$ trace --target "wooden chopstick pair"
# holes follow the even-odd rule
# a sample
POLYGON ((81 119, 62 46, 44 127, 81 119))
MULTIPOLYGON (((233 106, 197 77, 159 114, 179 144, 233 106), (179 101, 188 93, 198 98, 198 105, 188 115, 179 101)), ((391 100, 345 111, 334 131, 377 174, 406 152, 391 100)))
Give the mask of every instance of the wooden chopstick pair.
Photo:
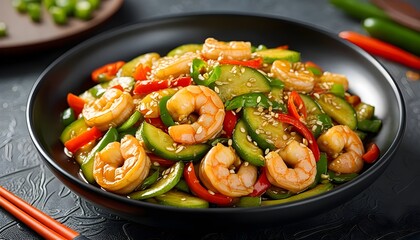
POLYGON ((75 240, 88 239, 77 232, 71 229, 47 215, 30 205, 1 186, 0 187, 0 206, 13 215, 32 229, 45 239, 56 239, 75 240))

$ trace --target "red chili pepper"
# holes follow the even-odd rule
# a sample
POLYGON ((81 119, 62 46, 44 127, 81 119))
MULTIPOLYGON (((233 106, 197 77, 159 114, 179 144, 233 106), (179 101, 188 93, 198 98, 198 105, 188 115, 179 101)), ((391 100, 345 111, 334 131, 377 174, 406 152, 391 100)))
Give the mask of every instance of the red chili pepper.
POLYGON ((320 156, 320 151, 319 149, 315 138, 311 131, 301 122, 295 118, 289 115, 280 113, 279 112, 278 117, 279 121, 289 124, 293 126, 297 129, 299 133, 303 135, 303 137, 307 139, 308 141, 308 147, 310 148, 314 155, 316 161, 318 161, 320 156))
POLYGON ((96 127, 95 126, 73 138, 69 140, 64 143, 65 146, 70 152, 74 153, 82 147, 90 142, 99 138, 103 135, 101 131, 96 127))
POLYGON ((380 154, 380 150, 378 146, 374 143, 372 143, 368 145, 366 149, 367 149, 365 153, 362 155, 362 159, 367 163, 372 163, 378 159, 380 154))
POLYGON ((261 58, 253 58, 255 59, 245 60, 239 60, 225 59, 219 60, 219 63, 222 64, 228 64, 245 66, 253 68, 259 68, 261 67, 263 63, 263 59, 261 58))
POLYGON ((67 102, 70 107, 71 108, 72 108, 75 113, 76 116, 78 116, 82 111, 84 107, 85 102, 83 99, 76 95, 71 93, 68 93, 67 98, 67 102))
POLYGON ((147 75, 150 73, 151 69, 151 67, 146 65, 147 66, 143 66, 143 64, 139 64, 136 68, 134 72, 133 77, 136 80, 145 80, 147 79, 147 75))
POLYGON ((289 96, 288 103, 288 110, 289 114, 299 120, 302 119, 300 118, 306 119, 307 115, 307 113, 305 105, 302 99, 299 94, 295 91, 292 91, 289 96))
POLYGON ((416 69, 420 69, 420 58, 404 50, 386 42, 354 32, 350 31, 344 31, 339 33, 340 37, 360 47, 371 54, 375 55, 397 62, 416 69))
POLYGON ((266 171, 267 171, 265 167, 263 167, 260 175, 258 179, 254 185, 254 187, 253 192, 248 195, 252 197, 256 197, 260 196, 265 193, 267 189, 271 186, 271 184, 268 180, 266 171))
POLYGON ((153 164, 155 162, 159 164, 159 166, 168 167, 169 167, 175 164, 175 161, 168 160, 155 155, 150 153, 147 154, 153 164))
POLYGON ((167 127, 165 126, 160 117, 156 117, 158 118, 146 118, 143 120, 150 124, 166 132, 168 131, 167 127))
POLYGON ((232 134, 237 122, 237 118, 236 112, 229 110, 231 111, 226 111, 224 120, 223 125, 223 129, 225 133, 226 137, 231 138, 232 134))
POLYGON ((192 81, 190 77, 182 77, 172 80, 151 80, 137 81, 134 88, 133 93, 137 95, 143 95, 156 91, 164 89, 171 87, 184 87, 190 85, 192 81))
POLYGON ((196 176, 193 163, 189 162, 185 166, 183 175, 191 191, 197 196, 211 203, 213 203, 219 205, 231 205, 233 201, 233 198, 217 193, 211 194, 207 189, 202 186, 196 176))
POLYGON ((97 82, 104 81, 108 81, 110 80, 115 76, 118 71, 125 63, 124 61, 116 61, 118 62, 110 63, 96 69, 91 73, 91 77, 93 81, 97 82))

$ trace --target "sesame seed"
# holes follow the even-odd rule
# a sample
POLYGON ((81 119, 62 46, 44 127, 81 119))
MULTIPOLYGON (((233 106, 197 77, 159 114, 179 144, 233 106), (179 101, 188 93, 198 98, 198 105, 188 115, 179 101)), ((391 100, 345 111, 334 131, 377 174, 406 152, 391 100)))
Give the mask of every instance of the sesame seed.
POLYGON ((244 128, 242 127, 241 126, 240 130, 243 134, 244 133, 246 132, 244 128))
POLYGON ((209 190, 208 191, 211 195, 215 195, 215 193, 213 191, 209 190))
POLYGON ((220 91, 218 87, 214 87, 214 91, 217 93, 220 93, 220 91))
POLYGON ((198 134, 202 133, 203 129, 203 127, 201 126, 197 129, 196 133, 198 134))
POLYGON ((328 179, 329 177, 329 175, 327 174, 321 174, 321 178, 324 179, 328 179))
POLYGON ((232 139, 229 139, 228 141, 228 145, 231 146, 232 146, 233 142, 232 139))

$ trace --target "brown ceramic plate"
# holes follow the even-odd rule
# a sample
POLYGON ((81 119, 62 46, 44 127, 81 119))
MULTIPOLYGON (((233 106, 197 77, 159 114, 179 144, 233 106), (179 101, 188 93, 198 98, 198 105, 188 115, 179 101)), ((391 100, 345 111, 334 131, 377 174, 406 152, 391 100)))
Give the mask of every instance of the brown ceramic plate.
POLYGON ((6 23, 8 33, 6 37, 0 38, 0 54, 3 53, 12 54, 44 49, 48 47, 52 47, 59 46, 71 40, 74 40, 86 33, 107 20, 121 7, 123 0, 105 0, 101 2, 100 8, 94 11, 92 19, 88 21, 84 21, 74 18, 75 17, 70 18, 68 24, 61 26, 54 23, 50 14, 44 9, 42 21, 38 23, 31 21, 30 17, 26 14, 22 14, 13 8, 11 1, 5 2, 2 3, 0 9, 0 21, 6 23))

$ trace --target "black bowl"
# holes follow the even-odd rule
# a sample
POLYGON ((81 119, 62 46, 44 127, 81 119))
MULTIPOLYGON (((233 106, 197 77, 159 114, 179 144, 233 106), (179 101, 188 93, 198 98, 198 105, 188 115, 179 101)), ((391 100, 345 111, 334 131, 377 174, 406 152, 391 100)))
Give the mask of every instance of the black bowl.
POLYGON ((28 103, 27 122, 31 137, 50 170, 70 189, 83 198, 120 216, 147 225, 165 227, 177 227, 188 226, 196 229, 203 226, 203 222, 207 222, 207 227, 259 226, 287 222, 318 214, 342 204, 361 192, 379 177, 391 160, 402 138, 405 125, 405 110, 401 94, 395 82, 387 72, 373 57, 356 47, 323 30, 297 22, 270 16, 230 14, 210 14, 175 16, 149 20, 102 34, 84 42, 66 53, 49 66, 38 79, 31 92, 28 103), (187 43, 201 43, 207 36, 222 40, 246 40, 256 44, 264 44, 270 47, 287 44, 290 48, 301 52, 304 61, 309 60, 316 62, 326 70, 344 74, 349 78, 351 92, 359 95, 366 102, 376 106, 376 116, 383 120, 383 127, 379 134, 373 138, 381 150, 381 158, 364 171, 357 179, 337 187, 331 191, 312 198, 281 205, 249 208, 182 209, 133 200, 112 193, 106 192, 95 186, 88 184, 80 178, 78 165, 64 154, 62 145, 58 139, 63 128, 60 122, 60 114, 66 107, 66 96, 68 92, 79 93, 89 86, 89 75, 92 70, 106 63, 121 60, 129 60, 143 53, 157 51, 163 55, 176 46, 187 43))

